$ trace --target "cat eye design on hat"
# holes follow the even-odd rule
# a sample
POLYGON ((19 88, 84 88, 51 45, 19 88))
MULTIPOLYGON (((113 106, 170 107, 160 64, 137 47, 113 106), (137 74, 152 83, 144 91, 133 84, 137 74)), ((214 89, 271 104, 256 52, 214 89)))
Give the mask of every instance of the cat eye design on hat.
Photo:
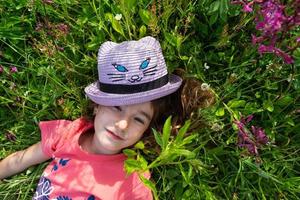
POLYGON ((103 43, 100 48, 98 54, 98 72, 99 80, 91 84, 85 88, 85 93, 91 100, 100 105, 111 106, 128 105, 142 103, 157 99, 172 93, 176 91, 180 86, 182 82, 180 77, 172 74, 168 74, 167 69, 160 45, 158 41, 154 38, 149 36, 136 41, 126 41, 121 43, 107 42, 103 43))

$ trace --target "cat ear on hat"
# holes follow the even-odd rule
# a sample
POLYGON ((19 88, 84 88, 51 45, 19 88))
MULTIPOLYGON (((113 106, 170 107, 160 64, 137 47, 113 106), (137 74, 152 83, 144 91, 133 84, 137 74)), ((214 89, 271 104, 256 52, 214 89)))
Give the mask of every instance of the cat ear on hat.
POLYGON ((100 47, 98 51, 98 63, 100 59, 104 56, 108 54, 111 50, 113 48, 117 45, 117 43, 109 41, 105 42, 100 46, 100 47))
POLYGON ((146 46, 151 46, 153 49, 160 50, 161 48, 159 41, 155 39, 156 38, 150 36, 146 36, 146 37, 140 39, 139 42, 141 42, 145 44, 149 44, 146 46))

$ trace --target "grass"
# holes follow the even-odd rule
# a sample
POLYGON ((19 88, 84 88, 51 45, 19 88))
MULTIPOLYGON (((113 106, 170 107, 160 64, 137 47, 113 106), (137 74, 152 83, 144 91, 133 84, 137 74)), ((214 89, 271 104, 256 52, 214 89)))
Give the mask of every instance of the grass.
MULTIPOLYGON (((255 46, 251 45, 251 33, 255 33, 254 15, 242 13, 240 7, 231 4, 226 0, 178 1, 149 1, 121 0, 117 1, 71 0, 57 1, 47 4, 42 1, 20 0, 7 0, 0 3, 0 64, 4 70, 0 75, 0 159, 15 151, 23 149, 40 140, 40 135, 37 125, 39 121, 55 119, 75 119, 84 113, 87 102, 83 92, 84 87, 95 80, 97 76, 96 61, 97 50, 103 41, 110 40, 117 42, 132 39, 138 39, 146 35, 152 35, 160 40, 170 72, 177 68, 183 68, 187 74, 209 84, 216 94, 217 100, 214 106, 205 110, 199 110, 199 114, 205 119, 208 127, 193 133, 195 137, 182 148, 192 153, 194 156, 181 156, 171 159, 171 154, 166 153, 167 162, 156 165, 151 169, 154 183, 159 199, 298 199, 300 192, 300 167, 299 106, 300 86, 299 69, 300 51, 298 47, 293 53, 296 62, 290 65, 284 64, 281 59, 271 54, 259 55, 255 46), (251 114, 255 117, 248 126, 252 125, 262 127, 269 139, 269 143, 258 149, 259 155, 250 155, 246 148, 237 147, 237 138, 238 128, 233 122, 251 114), (10 73, 11 66, 17 66, 18 72, 10 73), (122 14, 120 21, 115 18, 116 14, 122 14), (205 69, 204 65, 208 65, 210 69, 205 69)), ((0 199, 31 199, 37 184, 39 177, 47 163, 31 168, 0 183, 0 199)), ((150 164, 155 160, 151 151, 142 153, 150 164)), ((174 144, 172 138, 168 138, 164 147, 169 148, 174 144)), ((299 27, 295 27, 289 34, 299 36, 299 27)))

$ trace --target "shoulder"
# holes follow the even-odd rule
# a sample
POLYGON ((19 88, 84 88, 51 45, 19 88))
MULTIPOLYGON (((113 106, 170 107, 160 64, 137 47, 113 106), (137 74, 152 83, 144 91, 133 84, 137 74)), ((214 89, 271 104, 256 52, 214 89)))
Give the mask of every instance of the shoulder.
POLYGON ((72 131, 74 132, 78 131, 87 127, 91 127, 92 125, 93 124, 89 121, 83 118, 79 118, 75 120, 74 121, 61 119, 59 120, 42 121, 39 123, 39 127, 41 130, 43 134, 52 133, 58 133, 62 131, 64 132, 67 130, 68 132, 72 131))

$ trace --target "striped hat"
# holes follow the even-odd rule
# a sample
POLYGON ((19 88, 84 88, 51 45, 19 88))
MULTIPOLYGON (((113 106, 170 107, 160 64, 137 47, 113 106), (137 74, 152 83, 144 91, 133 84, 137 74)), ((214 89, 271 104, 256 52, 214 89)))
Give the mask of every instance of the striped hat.
POLYGON ((98 53, 98 72, 99 80, 89 85, 85 89, 86 95, 93 101, 98 104, 108 106, 113 106, 128 105, 142 103, 154 100, 175 92, 180 87, 182 80, 180 77, 172 74, 168 74, 165 62, 159 42, 153 37, 148 36, 136 41, 127 41, 120 43, 116 43, 109 41, 102 44, 98 53))

